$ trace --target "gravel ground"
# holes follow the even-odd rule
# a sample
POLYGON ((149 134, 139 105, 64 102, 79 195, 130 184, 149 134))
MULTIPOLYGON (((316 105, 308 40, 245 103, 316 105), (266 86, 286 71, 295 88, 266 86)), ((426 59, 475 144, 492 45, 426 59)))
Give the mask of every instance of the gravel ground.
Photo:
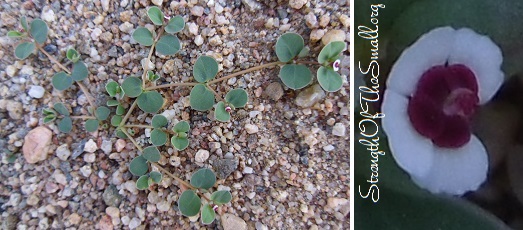
MULTIPOLYGON (((288 31, 300 33, 316 58, 324 43, 334 38, 349 41, 349 4, 347 0, 327 1, 305 0, 276 1, 258 0, 165 1, 157 0, 122 1, 98 0, 84 2, 72 1, 50 2, 39 0, 22 2, 8 0, 0 3, 0 147, 3 151, 0 166, 0 220, 3 229, 226 229, 349 229, 349 117, 348 50, 342 58, 344 85, 337 93, 325 93, 318 86, 296 91, 285 88, 278 77, 278 68, 271 68, 253 72, 218 84, 217 90, 222 96, 231 88, 245 88, 249 94, 249 102, 245 109, 237 110, 229 123, 214 121, 212 113, 191 110, 188 101, 190 88, 182 87, 160 91, 168 101, 162 112, 170 119, 187 120, 191 125, 189 148, 180 152, 164 146, 159 164, 185 180, 200 167, 209 167, 226 177, 217 182, 218 189, 231 189, 233 200, 222 208, 224 214, 211 225, 203 225, 199 220, 182 217, 175 204, 181 191, 177 183, 165 176, 163 182, 145 191, 135 190, 134 178, 128 170, 128 163, 138 153, 131 142, 115 138, 113 130, 101 130, 92 134, 84 131, 82 122, 74 122, 73 133, 61 134, 55 125, 43 125, 41 111, 58 101, 69 105, 75 115, 86 114, 87 99, 77 87, 61 92, 53 89, 49 78, 60 69, 40 53, 22 61, 14 59, 13 51, 16 41, 5 36, 8 30, 18 29, 18 18, 22 15, 32 18, 42 18, 51 27, 45 49, 60 60, 64 59, 67 48, 74 47, 80 52, 91 73, 85 83, 100 105, 106 102, 104 86, 108 78, 121 82, 126 76, 141 74, 140 62, 150 50, 135 43, 130 37, 135 27, 150 24, 146 14, 146 6, 159 5, 167 14, 183 16, 187 24, 185 29, 178 35, 183 44, 182 50, 173 57, 152 57, 156 72, 163 76, 160 83, 192 81, 192 65, 200 55, 211 55, 219 61, 221 71, 217 77, 276 60, 274 45, 278 36, 288 31), (235 171, 226 176, 229 168, 235 171)), ((131 123, 146 124, 151 117, 135 111, 131 123)), ((146 146, 148 130, 136 129, 136 140, 146 146)))

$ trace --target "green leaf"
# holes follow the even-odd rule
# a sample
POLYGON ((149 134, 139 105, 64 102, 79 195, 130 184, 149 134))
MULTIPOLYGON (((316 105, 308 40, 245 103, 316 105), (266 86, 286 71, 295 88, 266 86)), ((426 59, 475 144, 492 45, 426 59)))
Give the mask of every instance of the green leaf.
POLYGON ((209 188, 213 187, 216 182, 216 177, 213 171, 209 169, 205 168, 202 168, 192 175, 190 182, 194 187, 208 190, 209 188))
POLYGON ((168 121, 166 117, 160 114, 156 114, 158 115, 154 115, 151 121, 151 125, 155 128, 160 128, 166 126, 168 123, 168 121))
POLYGON ((99 121, 95 119, 90 119, 86 121, 84 126, 85 126, 86 131, 90 132, 94 132, 98 129, 99 123, 99 121))
POLYGON ((105 87, 108 94, 112 97, 116 96, 118 88, 119 88, 119 84, 118 83, 114 81, 111 81, 107 83, 105 87))
POLYGON ((310 49, 309 47, 304 47, 300 52, 298 55, 299 58, 301 58, 305 57, 309 55, 310 49))
POLYGON ((197 84, 199 85, 194 86, 190 93, 190 104, 192 109, 200 111, 206 111, 212 108, 215 101, 214 95, 211 91, 207 89, 205 85, 201 84, 197 84))
POLYGON ((53 109, 57 111, 60 114, 65 116, 69 116, 70 114, 70 113, 66 107, 63 103, 58 102, 53 105, 53 109))
POLYGON ((172 34, 176 33, 184 29, 185 23, 183 17, 179 16, 174 16, 176 17, 171 18, 168 23, 165 29, 166 32, 172 34))
POLYGON ((117 100, 108 100, 106 104, 107 106, 111 107, 120 105, 120 102, 117 100))
POLYGON ((281 62, 288 62, 298 55, 300 53, 304 46, 304 42, 303 38, 299 35, 295 33, 285 33, 278 38, 276 45, 276 54, 278 58, 281 62))
POLYGON ((48 28, 47 24, 43 21, 39 19, 36 19, 31 22, 30 31, 31 36, 34 38, 37 43, 42 44, 46 41, 48 32, 48 28))
POLYGON ((139 178, 136 182, 136 188, 139 190, 143 190, 148 189, 149 185, 149 176, 147 175, 143 175, 139 177, 139 178))
POLYGON ((204 204, 201 213, 201 219, 203 224, 210 224, 214 221, 216 214, 212 207, 208 204, 204 204))
POLYGON ((120 124, 123 119, 121 115, 114 115, 111 119, 111 125, 116 127, 120 125, 120 124))
POLYGON ((230 192, 225 190, 220 190, 222 191, 216 191, 211 195, 211 199, 214 203, 219 205, 228 203, 232 200, 232 196, 230 192))
POLYGON ((338 91, 342 86, 343 82, 341 77, 339 73, 336 72, 332 69, 322 66, 318 69, 317 74, 317 78, 320 85, 325 91, 332 92, 338 91))
POLYGON ((124 115, 125 111, 125 109, 122 105, 118 104, 120 105, 117 105, 116 110, 116 115, 124 115))
POLYGON ((136 77, 127 77, 123 82, 121 88, 122 86, 122 89, 127 96, 132 98, 137 97, 141 95, 143 91, 142 86, 142 81, 140 78, 136 77))
POLYGON ((57 122, 59 123, 57 124, 58 128, 61 132, 68 133, 72 130, 72 121, 70 117, 68 116, 67 116, 57 122))
POLYGON ((97 108, 95 114, 98 119, 104 121, 102 120, 106 120, 109 117, 110 113, 110 109, 106 107, 102 106, 101 106, 97 108))
POLYGON ((145 112, 152 113, 156 113, 162 108, 164 101, 164 100, 161 94, 155 91, 149 91, 141 94, 137 99, 137 103, 139 108, 145 112))
POLYGON ((71 48, 67 50, 66 55, 67 58, 74 63, 75 63, 79 60, 80 56, 78 52, 75 49, 71 48))
POLYGON ((23 36, 23 34, 17 31, 9 31, 7 34, 8 37, 13 38, 19 38, 23 36))
POLYGON ((169 35, 165 35, 161 36, 156 45, 156 50, 159 54, 167 56, 169 55, 173 55, 178 52, 181 48, 181 45, 179 40, 176 36, 168 34, 169 35))
POLYGON ((145 174, 148 170, 148 167, 147 160, 141 155, 136 157, 130 162, 129 169, 132 174, 136 176, 141 176, 145 174))
POLYGON ((331 42, 324 47, 321 51, 318 56, 318 62, 322 64, 325 64, 330 62, 334 62, 339 57, 340 53, 344 50, 346 45, 345 42, 337 41, 333 41, 335 42, 331 42))
POLYGON ((172 137, 171 138, 171 142, 174 147, 179 151, 181 151, 188 147, 189 143, 189 141, 187 137, 180 137, 174 136, 172 137))
POLYGON ((20 19, 20 22, 23 29, 27 32, 29 31, 27 20, 28 19, 24 16, 23 15, 20 19))
POLYGON ((159 161, 161 156, 159 151, 156 147, 152 146, 150 146, 143 149, 143 153, 142 155, 147 161, 152 162, 157 162, 159 161))
POLYGON ((149 77, 147 77, 149 81, 153 82, 159 79, 160 77, 158 75, 154 74, 154 72, 150 70, 148 71, 147 72, 147 76, 149 77))
POLYGON ((218 69, 218 64, 215 59, 209 56, 202 56, 197 59, 197 60, 193 68, 193 73, 195 80, 201 83, 206 82, 212 79, 217 75, 219 68, 218 69))
POLYGON ((248 96, 246 91, 242 89, 234 89, 230 91, 226 94, 225 101, 232 105, 235 108, 243 108, 246 104, 248 100, 248 96))
POLYGON ((156 171, 153 171, 149 173, 150 178, 154 181, 153 182, 157 183, 158 184, 160 183, 163 177, 161 173, 156 171))
POLYGON ((311 82, 312 78, 311 72, 305 65, 287 64, 282 67, 279 73, 280 78, 281 78, 283 83, 288 87, 292 89, 299 89, 303 88, 309 84, 311 82))
POLYGON ((122 130, 118 129, 116 131, 116 136, 122 139, 126 139, 128 138, 122 130))
POLYGON ((138 27, 133 33, 132 35, 133 39, 139 43, 140 44, 146 46, 150 46, 154 43, 152 34, 147 28, 143 27, 138 27))
POLYGON ((161 25, 163 24, 163 20, 164 16, 160 9, 158 7, 154 6, 153 6, 148 9, 147 13, 152 22, 156 25, 161 25))
POLYGON ((167 142, 167 138, 168 138, 166 133, 159 129, 153 129, 151 133, 150 139, 153 145, 157 146, 161 146, 163 145, 167 142))
POLYGON ((43 120, 44 124, 47 124, 55 120, 56 119, 56 115, 48 115, 44 117, 43 120))
POLYGON ((199 213, 201 206, 201 200, 193 190, 185 190, 179 198, 178 203, 178 207, 182 214, 183 215, 189 217, 197 215, 199 213))
POLYGON ((44 116, 51 115, 57 115, 57 112, 53 109, 44 109, 43 108, 42 113, 44 116))
POLYGON ((71 86, 73 82, 73 81, 72 77, 68 75, 64 72, 59 72, 54 75, 52 79, 52 83, 53 87, 60 91, 65 90, 71 86))
POLYGON ((88 77, 88 70, 86 64, 81 61, 79 61, 75 63, 74 62, 72 71, 71 76, 75 81, 81 81, 88 77))
POLYGON ((15 51, 15 56, 19 59, 25 59, 32 54, 35 49, 35 44, 32 42, 23 42, 16 46, 15 51))
POLYGON ((229 112, 225 110, 225 103, 223 102, 218 102, 216 106, 216 108, 214 114, 216 120, 223 122, 227 122, 229 121, 231 117, 229 112))
POLYGON ((190 130, 190 126, 188 122, 186 121, 182 121, 178 122, 173 128, 173 131, 178 133, 182 133, 182 132, 184 133, 189 131, 190 130))

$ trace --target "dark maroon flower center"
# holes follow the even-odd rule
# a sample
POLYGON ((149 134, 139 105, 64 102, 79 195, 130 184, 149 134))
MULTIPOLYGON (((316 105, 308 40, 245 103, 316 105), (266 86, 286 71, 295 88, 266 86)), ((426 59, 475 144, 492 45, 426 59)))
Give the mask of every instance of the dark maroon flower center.
POLYGON ((478 106, 479 101, 478 94, 478 86, 476 78, 473 72, 467 67, 460 64, 446 66, 442 65, 433 67, 426 71, 421 77, 417 85, 416 90, 409 101, 408 108, 408 113, 410 120, 417 132, 426 137, 432 140, 434 144, 440 147, 453 148, 461 147, 469 142, 471 134, 470 122, 478 106))

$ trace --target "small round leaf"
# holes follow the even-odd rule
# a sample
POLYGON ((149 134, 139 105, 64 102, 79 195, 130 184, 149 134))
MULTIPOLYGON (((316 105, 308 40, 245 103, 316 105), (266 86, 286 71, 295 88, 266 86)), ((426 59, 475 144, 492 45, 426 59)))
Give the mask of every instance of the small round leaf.
POLYGON ((136 176, 141 176, 145 174, 148 170, 148 167, 147 160, 141 155, 136 157, 130 162, 129 169, 132 174, 136 176))
POLYGON ((168 138, 166 133, 159 129, 153 129, 153 131, 151 133, 150 139, 153 145, 156 146, 160 146, 164 145, 167 141, 167 137, 168 138))
POLYGON ((201 213, 201 219, 203 224, 210 224, 214 221, 216 214, 212 207, 208 204, 204 204, 201 213))
POLYGON ((193 190, 185 190, 179 198, 178 203, 178 207, 179 209, 183 215, 188 217, 197 215, 199 213, 201 206, 201 200, 193 190))
POLYGON ((176 17, 171 18, 168 23, 165 29, 166 32, 171 34, 176 33, 184 29, 185 23, 183 17, 179 16, 174 16, 176 17))
POLYGON ((19 59, 25 59, 32 54, 35 49, 35 44, 32 42, 23 42, 16 46, 15 51, 15 56, 19 59))
POLYGON ((27 20, 26 16, 22 16, 20 20, 21 25, 22 27, 25 31, 29 31, 27 20))
POLYGON ((219 68, 218 69, 218 64, 215 59, 209 56, 202 56, 197 59, 197 60, 193 68, 193 73, 195 80, 201 83, 206 82, 212 79, 217 75, 219 68))
POLYGON ((190 182, 190 184, 197 188, 200 188, 208 190, 209 188, 213 187, 216 182, 216 177, 213 171, 209 169, 205 168, 202 168, 192 175, 190 182))
POLYGON ((67 50, 66 55, 67 58, 74 63, 75 63, 79 60, 80 56, 76 50, 72 48, 71 48, 67 50))
POLYGON ((76 81, 81 81, 88 77, 88 70, 86 64, 81 61, 80 61, 73 64, 73 68, 72 70, 71 77, 76 81))
POLYGON ((139 108, 145 112, 152 113, 156 113, 162 108, 164 101, 164 100, 161 94, 155 91, 148 91, 150 92, 145 92, 140 95, 137 99, 137 103, 139 108))
POLYGON ((172 55, 176 53, 181 49, 181 45, 179 40, 176 36, 168 34, 169 35, 165 35, 161 36, 157 43, 156 48, 156 50, 159 54, 167 56, 168 55, 172 55))
POLYGON ((110 109, 106 107, 102 106, 101 106, 96 109, 95 114, 97 118, 97 119, 101 120, 105 120, 109 117, 110 113, 110 109))
POLYGON ((157 184, 161 182, 162 178, 163 177, 161 173, 156 171, 151 171, 149 175, 150 177, 153 181, 153 182, 157 183, 157 184))
POLYGON ((105 87, 108 94, 112 97, 116 96, 117 92, 119 86, 117 82, 113 81, 111 81, 107 83, 105 87))
POLYGON ((72 121, 70 117, 68 116, 67 116, 57 122, 59 123, 57 124, 58 128, 61 132, 68 133, 72 130, 72 121))
POLYGON ((118 104, 120 105, 117 105, 116 110, 116 115, 124 115, 125 111, 125 109, 122 105, 118 104))
POLYGON ((299 54, 302 50, 304 46, 304 42, 303 38, 299 35, 295 33, 285 33, 278 38, 276 45, 276 54, 278 58, 281 62, 287 62, 291 60, 299 54))
POLYGON ((95 119, 90 119, 86 121, 84 126, 85 126, 86 131, 90 132, 94 132, 98 129, 99 123, 99 121, 95 119))
POLYGON ((157 162, 159 161, 161 156, 159 151, 156 147, 152 146, 146 147, 148 148, 143 149, 143 153, 142 155, 147 161, 152 162, 157 162))
POLYGON ((116 131, 116 136, 122 139, 126 139, 128 138, 122 130, 118 129, 116 131))
POLYGON ((121 87, 126 95, 132 98, 137 97, 141 95, 143 91, 142 86, 142 81, 140 78, 136 77, 127 77, 123 82, 121 87))
POLYGON ((56 115, 48 115, 44 117, 43 120, 44 124, 47 124, 55 120, 56 119, 56 115))
POLYGON ((214 95, 211 91, 207 89, 205 85, 201 84, 197 84, 199 85, 194 86, 190 93, 190 104, 192 109, 200 111, 206 111, 212 108, 215 101, 214 95))
POLYGON ((133 33, 132 35, 133 39, 139 43, 140 44, 146 46, 150 46, 154 43, 152 34, 147 28, 143 27, 138 27, 133 33))
POLYGON ((120 125, 120 124, 123 119, 121 115, 114 115, 111 119, 111 125, 116 127, 120 125))
POLYGON ((39 19, 36 19, 31 22, 30 31, 31 36, 35 39, 35 41, 39 43, 39 44, 43 44, 46 41, 48 32, 48 28, 47 24, 43 21, 39 19))
POLYGON ((301 58, 305 57, 309 55, 310 49, 309 47, 304 47, 300 52, 298 55, 299 58, 301 58))
POLYGON ((241 108, 245 106, 248 100, 248 96, 246 91, 242 89, 233 89, 226 94, 225 101, 226 101, 236 108, 241 108))
POLYGON ((108 100, 106 104, 107 106, 111 107, 120 105, 119 101, 117 100, 108 100))
POLYGON ((340 75, 340 74, 329 68, 327 68, 323 66, 322 66, 318 69, 317 74, 317 78, 320 85, 324 90, 329 92, 333 92, 337 91, 342 87, 343 81, 340 75))
POLYGON ((154 6, 153 6, 148 9, 147 13, 152 22, 156 25, 161 25, 163 24, 163 20, 164 16, 160 9, 158 7, 154 6))
POLYGON ((9 31, 7 34, 8 37, 13 38, 19 38, 23 36, 23 34, 17 31, 9 31))
POLYGON ((212 192, 211 199, 214 203, 219 205, 221 204, 225 204, 230 202, 232 198, 232 196, 230 192, 226 190, 220 190, 222 191, 217 191, 213 193, 212 192))
POLYGON ((136 182, 136 188, 139 190, 143 190, 148 189, 149 185, 149 176, 145 175, 143 175, 139 177, 139 178, 136 182))
POLYGON ((68 75, 64 72, 59 72, 54 75, 52 79, 52 84, 56 89, 61 91, 66 89, 70 87, 72 85, 73 81, 72 77, 68 75))
POLYGON ((229 112, 225 110, 225 103, 223 102, 218 102, 216 107, 214 115, 216 120, 223 122, 227 122, 229 121, 231 117, 229 112))
POLYGON ((166 126, 168 123, 168 121, 166 117, 160 114, 155 114, 157 115, 154 115, 151 121, 151 125, 155 128, 160 128, 166 126))
POLYGON ((189 143, 189 139, 188 141, 187 137, 174 137, 174 135, 171 139, 171 142, 174 147, 179 151, 181 151, 188 147, 189 143))
POLYGON ((60 114, 65 116, 69 116, 70 114, 68 110, 63 103, 58 102, 53 105, 53 109, 57 111, 60 114))
POLYGON ((182 121, 178 122, 173 128, 173 132, 174 131, 178 133, 184 132, 182 133, 184 133, 189 131, 190 127, 189 123, 186 121, 182 121))
POLYGON ((302 65, 291 64, 287 64, 282 67, 279 73, 279 75, 283 82, 286 86, 292 89, 299 89, 303 88, 309 84, 311 82, 312 78, 311 72, 306 66, 302 65))
POLYGON ((345 42, 337 41, 333 41, 335 42, 331 42, 324 47, 321 51, 318 56, 318 62, 322 64, 335 61, 339 57, 340 53, 344 50, 346 45, 345 42))

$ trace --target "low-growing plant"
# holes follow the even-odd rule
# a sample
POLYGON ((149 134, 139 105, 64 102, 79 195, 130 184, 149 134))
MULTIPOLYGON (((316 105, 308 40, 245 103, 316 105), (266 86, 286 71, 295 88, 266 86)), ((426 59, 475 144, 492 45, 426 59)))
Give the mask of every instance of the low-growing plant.
POLYGON ((47 24, 39 19, 35 19, 28 25, 25 16, 21 18, 22 31, 10 31, 7 36, 22 39, 15 49, 15 56, 20 59, 25 59, 37 50, 45 54, 51 61, 59 66, 62 71, 55 74, 50 81, 56 90, 67 90, 75 82, 86 96, 89 102, 88 115, 82 116, 72 116, 66 106, 60 102, 54 104, 52 108, 43 109, 43 123, 56 122, 58 129, 66 134, 73 129, 72 119, 85 119, 85 131, 94 132, 101 128, 114 127, 115 135, 120 138, 129 139, 141 153, 132 159, 129 165, 129 171, 137 177, 136 187, 141 190, 149 189, 151 185, 160 183, 164 173, 174 179, 185 189, 178 199, 178 208, 184 216, 195 216, 200 214, 202 223, 209 224, 215 220, 217 206, 231 202, 232 196, 229 191, 211 191, 217 181, 213 170, 203 168, 193 174, 189 183, 172 174, 157 163, 161 158, 160 148, 165 145, 171 145, 180 152, 189 146, 190 133, 190 124, 186 121, 171 122, 164 116, 158 113, 164 106, 165 100, 158 90, 163 88, 178 87, 192 87, 189 96, 190 108, 199 111, 214 110, 214 119, 223 122, 230 121, 235 110, 245 107, 248 102, 248 94, 245 89, 237 88, 229 90, 224 97, 214 90, 213 86, 217 83, 251 72, 280 65, 279 78, 288 88, 296 90, 303 88, 315 81, 308 65, 318 66, 316 78, 321 87, 328 92, 338 91, 343 85, 342 77, 337 72, 339 68, 339 56, 346 48, 344 42, 331 42, 322 49, 318 56, 317 62, 298 60, 309 56, 309 48, 305 46, 303 38, 295 33, 285 33, 278 38, 275 48, 278 61, 261 65, 218 78, 219 69, 217 61, 212 56, 200 56, 194 64, 192 72, 195 82, 175 82, 167 84, 156 85, 161 76, 153 71, 151 58, 154 53, 165 56, 175 55, 182 47, 179 39, 175 34, 183 30, 186 21, 180 16, 166 17, 158 7, 154 6, 147 9, 147 14, 154 27, 152 31, 145 27, 137 27, 131 35, 137 43, 150 48, 147 57, 141 60, 143 71, 142 76, 126 76, 121 83, 111 80, 104 86, 110 98, 105 106, 96 107, 91 95, 83 84, 89 74, 87 66, 81 59, 81 55, 74 49, 68 49, 66 55, 68 68, 42 48, 47 39, 48 29, 47 24), (153 114, 150 124, 129 124, 128 121, 137 107, 145 113, 153 114), (136 128, 150 129, 149 146, 143 148, 134 138, 136 128))

